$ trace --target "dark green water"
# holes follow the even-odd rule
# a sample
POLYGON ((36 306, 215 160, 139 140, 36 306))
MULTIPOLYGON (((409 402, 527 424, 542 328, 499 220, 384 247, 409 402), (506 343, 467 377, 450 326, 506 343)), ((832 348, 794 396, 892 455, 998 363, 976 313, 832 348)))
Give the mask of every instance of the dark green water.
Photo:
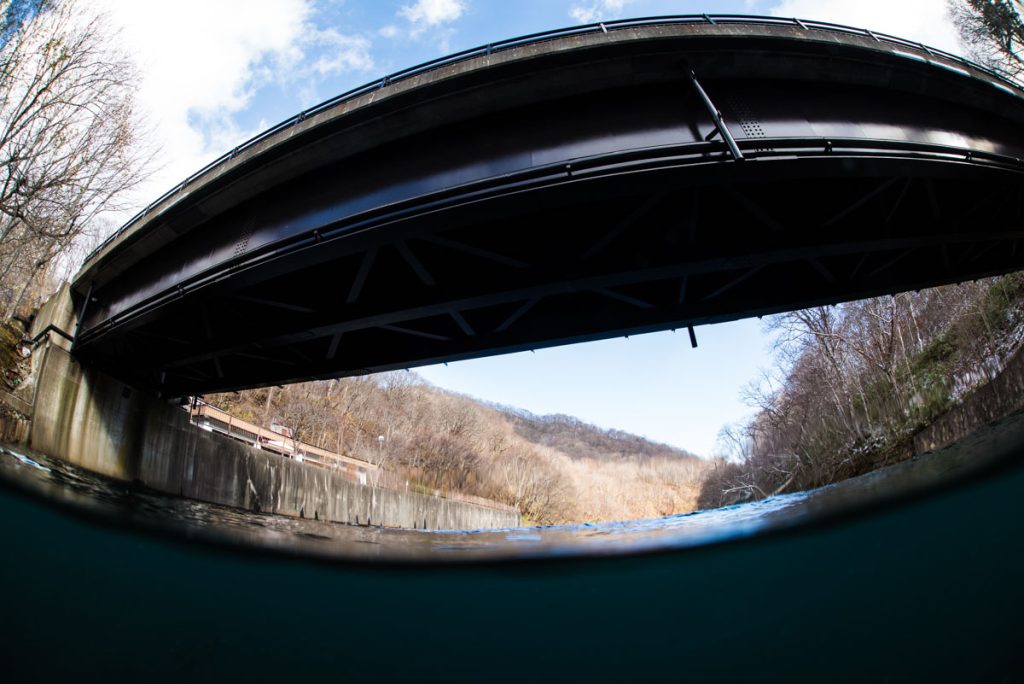
POLYGON ((18 450, 0 452, 2 538, 0 640, 3 681, 621 681, 765 681, 1024 682, 1024 469, 1021 465, 1024 421, 1017 416, 950 450, 844 486, 721 511, 630 524, 476 533, 411 533, 260 516, 133 490, 18 450))

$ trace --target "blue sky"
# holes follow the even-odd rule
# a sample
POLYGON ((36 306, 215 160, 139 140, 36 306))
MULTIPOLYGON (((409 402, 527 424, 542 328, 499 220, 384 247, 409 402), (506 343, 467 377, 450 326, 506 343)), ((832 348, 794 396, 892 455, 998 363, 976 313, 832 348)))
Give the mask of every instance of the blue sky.
MULTIPOLYGON (((954 52, 959 49, 942 0, 733 0, 729 1, 651 0, 181 0, 172 4, 131 0, 92 0, 82 5, 102 11, 119 36, 118 44, 138 65, 141 85, 138 101, 161 166, 135 198, 136 210, 195 170, 251 136, 313 104, 380 76, 456 51, 520 35, 582 23, 628 17, 702 13, 776 14, 861 26, 913 39, 954 52)), ((654 334, 424 368, 418 372, 434 384, 490 401, 521 407, 537 413, 567 413, 605 427, 619 428, 709 456, 715 449, 716 435, 723 424, 744 420, 752 411, 739 399, 742 388, 771 364, 770 341, 758 320, 698 328, 699 348, 691 349, 685 332, 654 334)))

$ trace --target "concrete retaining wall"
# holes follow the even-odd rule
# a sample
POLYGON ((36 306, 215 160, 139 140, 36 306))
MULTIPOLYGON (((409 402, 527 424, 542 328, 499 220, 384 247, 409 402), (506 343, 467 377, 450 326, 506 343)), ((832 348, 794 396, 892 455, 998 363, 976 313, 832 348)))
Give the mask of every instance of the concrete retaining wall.
POLYGON ((996 378, 970 391, 959 403, 914 436, 914 451, 919 454, 946 446, 969 434, 981 426, 1024 409, 1024 350, 1018 350, 996 378))
MULTIPOLYGON (((34 393, 31 425, 20 425, 16 442, 27 436, 30 448, 110 477, 137 482, 161 492, 250 510, 349 523, 424 529, 479 529, 517 526, 520 520, 515 513, 423 494, 358 485, 331 471, 255 449, 227 437, 204 431, 190 424, 186 411, 146 395, 95 370, 81 367, 69 354, 67 341, 52 333, 33 354, 34 393)), ((52 324, 69 333, 75 319, 66 287, 46 304, 33 323, 33 336, 52 324)))
MULTIPOLYGON (((76 314, 70 292, 70 285, 66 283, 45 302, 44 302, 35 315, 28 333, 29 338, 34 338, 47 328, 52 325, 73 336, 75 332, 76 320, 76 314)), ((71 344, 67 339, 52 333, 48 338, 51 342, 67 350, 71 350, 71 344)))

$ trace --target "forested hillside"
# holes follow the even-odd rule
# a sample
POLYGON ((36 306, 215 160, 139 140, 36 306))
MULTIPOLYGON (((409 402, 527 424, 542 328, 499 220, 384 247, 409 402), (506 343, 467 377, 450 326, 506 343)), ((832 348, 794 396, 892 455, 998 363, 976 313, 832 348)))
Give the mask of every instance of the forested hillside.
POLYGON ((490 405, 428 385, 414 373, 395 372, 374 376, 297 384, 291 386, 208 396, 207 400, 241 418, 265 425, 274 419, 294 429, 297 440, 382 465, 385 469, 397 472, 425 491, 439 490, 486 497, 516 506, 528 522, 549 523, 635 519, 694 510, 706 464, 692 454, 618 431, 603 430, 566 416, 535 416, 523 411, 490 405))
POLYGON ((615 429, 602 429, 584 422, 577 418, 561 414, 538 416, 524 410, 496 405, 495 408, 505 414, 511 422, 516 432, 528 441, 556 449, 573 457, 613 461, 618 460, 641 460, 652 457, 673 456, 684 458, 694 458, 693 454, 664 444, 652 442, 636 435, 615 429))
POLYGON ((748 387, 747 398, 758 412, 750 424, 725 427, 721 438, 729 458, 714 465, 699 500, 702 508, 824 485, 911 457, 913 436, 960 401, 968 392, 992 380, 1019 349, 1024 331, 1024 274, 1016 273, 1001 277, 784 314, 771 319, 768 326, 778 334, 779 371, 748 387))

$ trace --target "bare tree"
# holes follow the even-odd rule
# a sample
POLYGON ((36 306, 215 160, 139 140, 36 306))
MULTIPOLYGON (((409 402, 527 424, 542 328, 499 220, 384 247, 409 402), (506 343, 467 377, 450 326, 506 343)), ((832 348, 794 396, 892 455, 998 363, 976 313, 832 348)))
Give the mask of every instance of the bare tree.
POLYGON ((114 48, 105 21, 76 0, 0 0, 0 233, 0 303, 6 316, 12 315, 32 282, 71 248, 84 235, 101 227, 103 215, 125 209, 125 195, 144 178, 149 159, 138 140, 140 124, 132 101, 138 79, 132 63, 114 48))
POLYGON ((526 445, 508 445, 495 460, 494 467, 498 482, 498 497, 514 506, 531 520, 542 523, 551 523, 563 519, 573 497, 572 487, 563 475, 542 460, 535 450, 526 445))
POLYGON ((1024 45, 1024 22, 1022 0, 949 0, 950 11, 962 39, 971 57, 1015 80, 1020 80, 1024 65, 1021 50, 1024 45))
POLYGON ((1024 272, 1001 277, 787 313, 770 318, 769 327, 776 333, 778 368, 747 388, 742 397, 758 412, 749 424, 728 426, 721 434, 722 459, 709 476, 699 502, 705 506, 825 485, 911 456, 913 435, 953 407, 966 393, 999 375, 1020 348, 1024 333, 1024 272))
POLYGON ((402 372, 291 385, 287 387, 216 395, 209 400, 233 415, 258 422, 263 414, 275 416, 294 429, 297 438, 382 467, 371 475, 370 484, 445 495, 483 497, 517 507, 531 522, 542 523, 620 519, 690 511, 695 501, 704 464, 681 450, 651 443, 626 433, 598 428, 566 416, 540 417, 497 409, 463 396, 430 387, 414 374, 402 372))

